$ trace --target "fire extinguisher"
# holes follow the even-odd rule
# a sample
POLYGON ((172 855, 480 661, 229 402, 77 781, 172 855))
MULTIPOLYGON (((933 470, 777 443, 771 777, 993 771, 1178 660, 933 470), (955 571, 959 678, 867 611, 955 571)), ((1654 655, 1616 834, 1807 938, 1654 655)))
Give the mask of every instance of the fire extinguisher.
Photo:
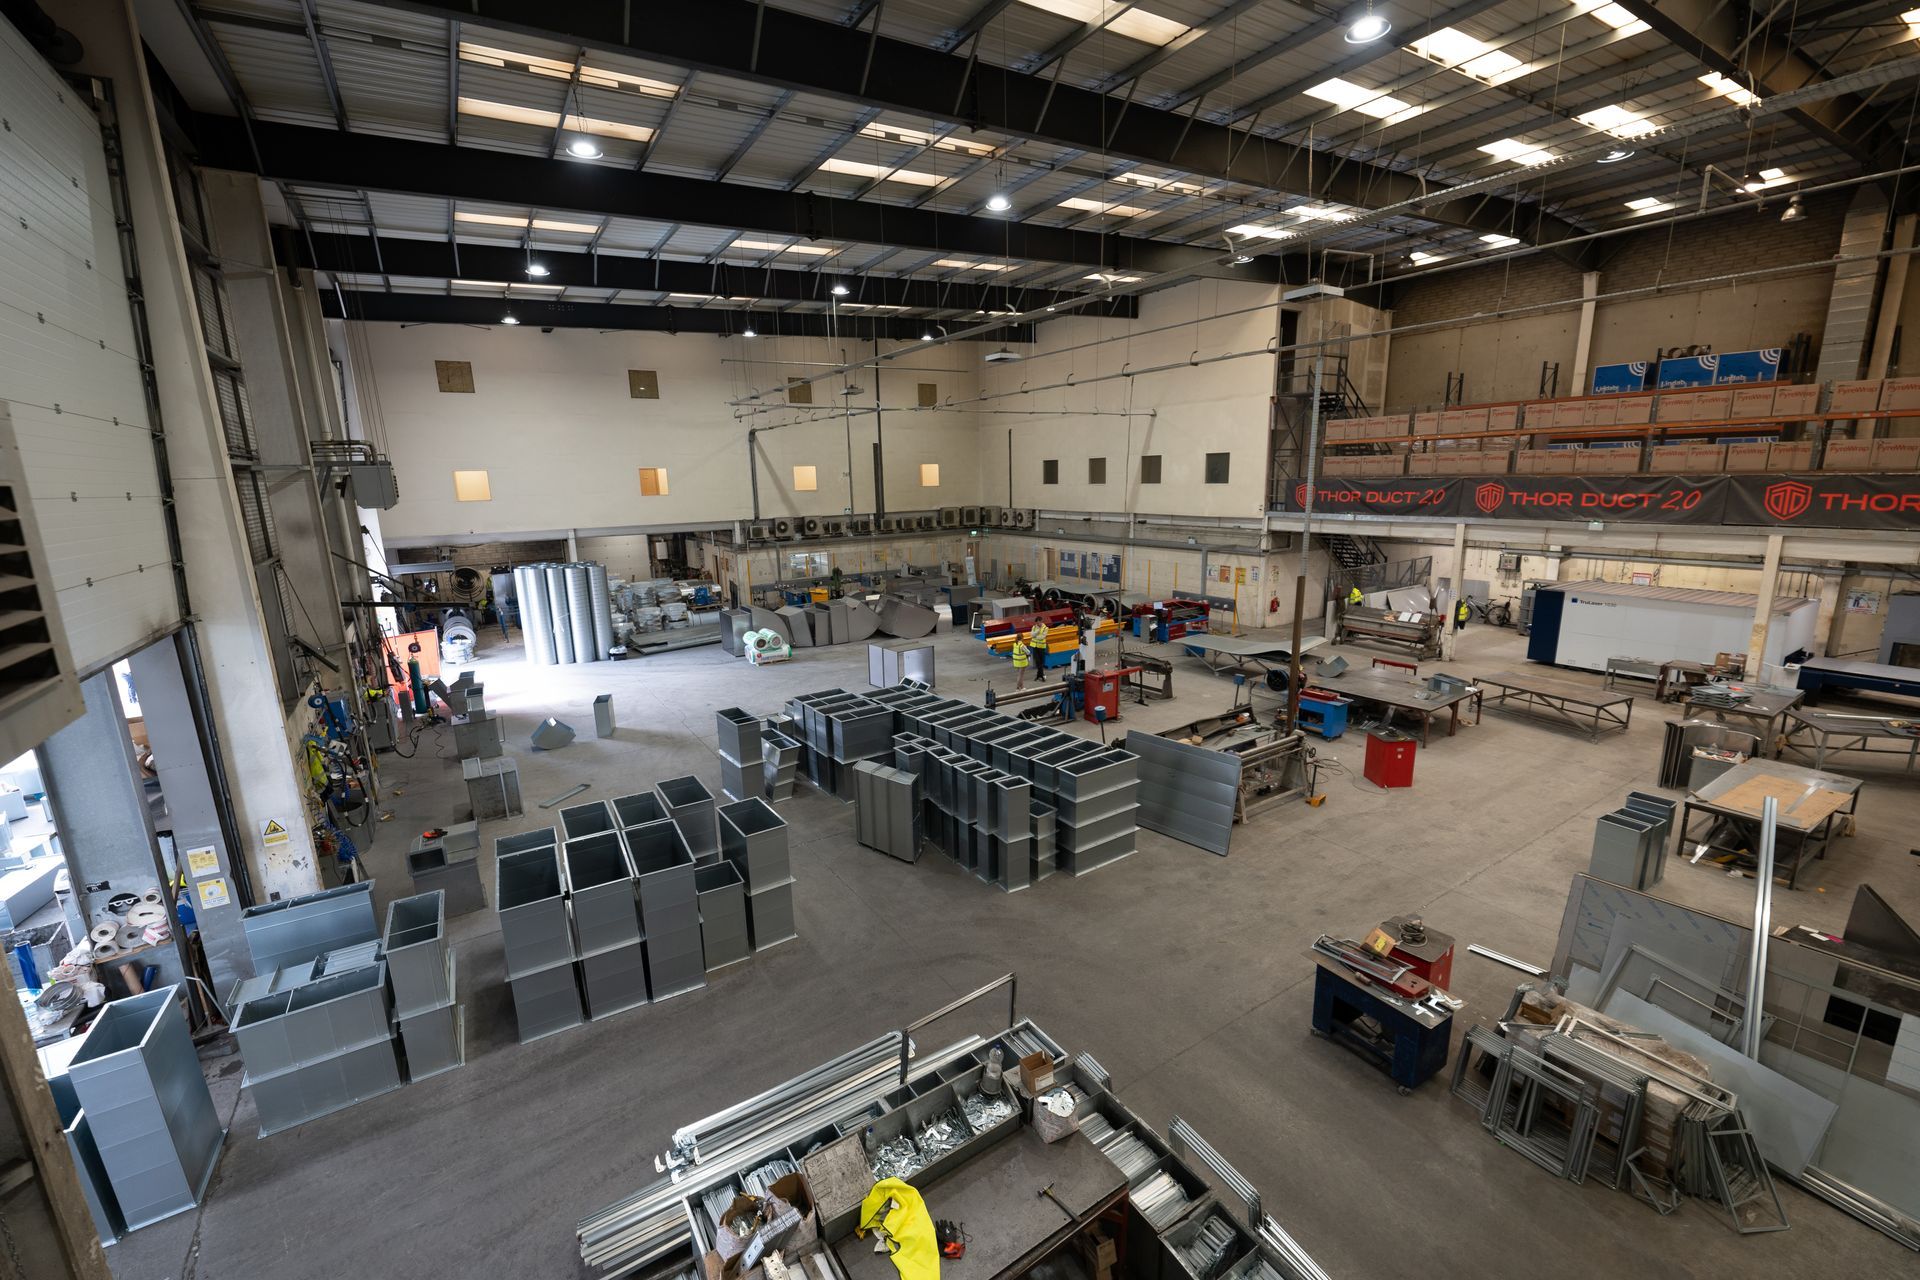
POLYGON ((1280 603, 1276 594, 1270 598, 1269 609, 1269 613, 1278 613, 1280 608, 1280 603))

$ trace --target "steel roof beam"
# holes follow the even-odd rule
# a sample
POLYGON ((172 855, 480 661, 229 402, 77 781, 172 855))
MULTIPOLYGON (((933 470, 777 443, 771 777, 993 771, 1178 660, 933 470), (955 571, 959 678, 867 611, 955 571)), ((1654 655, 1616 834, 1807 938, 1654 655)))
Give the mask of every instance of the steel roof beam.
MULTIPOLYGON (((1270 191, 1284 174, 1308 171, 1298 147, 1168 110, 1123 103, 1108 95, 900 40, 853 31, 832 22, 742 0, 705 0, 697 5, 652 5, 644 23, 633 23, 627 5, 559 6, 547 0, 378 0, 387 7, 587 44, 592 47, 717 74, 894 109, 935 120, 961 119, 969 127, 1095 152, 1270 191)), ((1546 244, 1577 232, 1557 219, 1497 197, 1483 202, 1455 202, 1427 210, 1430 220, 1492 230, 1523 224, 1537 243, 1546 244)), ((1412 201, 1422 193, 1418 178, 1382 166, 1348 165, 1332 188, 1313 194, 1358 208, 1412 201)))
MULTIPOLYGON (((1695 58, 1706 69, 1726 76, 1765 98, 1823 82, 1831 78, 1760 17, 1750 32, 1745 7, 1714 0, 1618 0, 1621 5, 1677 49, 1695 58)), ((1861 115, 1862 101, 1854 95, 1839 95, 1793 109, 1788 115, 1816 136, 1877 170, 1897 165, 1901 146, 1875 119, 1861 115)))
MULTIPOLYGON (((1228 275, 1218 251, 1137 238, 1051 227, 652 173, 640 177, 602 165, 368 134, 254 121, 259 164, 239 122, 227 117, 195 116, 190 131, 200 146, 200 163, 313 186, 404 193, 525 208, 687 224, 780 236, 892 245, 953 254, 1077 264, 1146 275, 1191 268, 1194 275, 1228 275)), ((1271 272, 1243 268, 1230 272, 1241 278, 1277 279, 1271 272)))
MULTIPOLYGON (((776 326, 765 319, 775 308, 734 310, 630 304, 347 290, 321 293, 322 313, 329 318, 377 322, 496 325, 510 312, 521 327, 578 328, 694 334, 737 335, 751 319, 763 338, 799 336, 918 341, 926 330, 927 321, 841 313, 836 320, 827 314, 782 312, 776 326)), ((970 340, 994 342, 1032 342, 1032 326, 1012 326, 973 336, 970 340)))

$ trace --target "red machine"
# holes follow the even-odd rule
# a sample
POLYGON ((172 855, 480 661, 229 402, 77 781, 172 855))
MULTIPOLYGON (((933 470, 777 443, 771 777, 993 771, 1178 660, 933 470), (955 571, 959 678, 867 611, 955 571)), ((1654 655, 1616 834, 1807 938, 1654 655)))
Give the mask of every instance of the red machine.
POLYGON ((1120 718, 1120 696, 1128 676, 1139 674, 1141 670, 1138 666, 1088 671, 1081 680, 1082 718, 1090 722, 1117 722, 1120 718))
POLYGON ((1403 915, 1391 918, 1380 925, 1381 931, 1395 940, 1389 955, 1399 963, 1409 965, 1414 973, 1443 990, 1450 990, 1455 941, 1452 935, 1424 925, 1420 917, 1403 915))
POLYGON ((1412 787, 1417 742, 1409 735, 1390 729, 1369 732, 1362 776, 1382 788, 1412 787))
POLYGON ((1191 634, 1201 634, 1209 631, 1211 605, 1206 601, 1175 597, 1135 605, 1131 611, 1134 635, 1163 643, 1191 634))
POLYGON ((1023 633, 1028 631, 1038 622, 1043 622, 1050 628, 1064 624, 1071 627, 1076 612, 1071 608, 1058 608, 1024 614, 1011 615, 997 619, 982 619, 980 632, 982 639, 990 639, 1018 632, 1023 633))

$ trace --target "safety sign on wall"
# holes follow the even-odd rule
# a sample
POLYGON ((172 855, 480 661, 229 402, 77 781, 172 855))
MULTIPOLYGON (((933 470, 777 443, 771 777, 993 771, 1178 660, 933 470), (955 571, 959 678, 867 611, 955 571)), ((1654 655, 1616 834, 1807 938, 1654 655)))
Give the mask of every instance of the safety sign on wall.
POLYGON ((193 878, 197 879, 219 872, 219 865, 217 853, 214 847, 209 846, 186 851, 186 859, 188 868, 193 878))
POLYGON ((262 838, 264 846, 271 847, 287 844, 290 840, 290 834, 285 826, 277 820, 268 819, 263 823, 262 838))
POLYGON ((227 905, 231 900, 225 879, 208 879, 195 884, 200 909, 210 909, 227 905))

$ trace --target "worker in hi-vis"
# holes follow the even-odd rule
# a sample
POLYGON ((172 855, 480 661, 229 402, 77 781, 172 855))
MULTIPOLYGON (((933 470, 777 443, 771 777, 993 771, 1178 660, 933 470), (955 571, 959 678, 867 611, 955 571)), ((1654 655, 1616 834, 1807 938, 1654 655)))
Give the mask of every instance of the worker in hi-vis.
POLYGON ((1349 608, 1360 606, 1363 601, 1363 595, 1360 589, 1356 585, 1351 587, 1346 599, 1346 603, 1349 608))
POLYGON ((1044 682, 1048 649, 1049 629, 1043 620, 1037 620, 1029 633, 1028 643, 1037 660, 1036 679, 1044 682))
POLYGON ((1024 681, 1031 662, 1032 653, 1025 640, 1016 635, 1011 651, 1011 658, 1016 674, 1016 692, 1024 688, 1024 681))
POLYGON ((1455 612, 1454 627, 1455 631, 1463 631, 1467 625, 1471 614, 1471 607, 1467 599, 1463 598, 1455 605, 1455 612))

